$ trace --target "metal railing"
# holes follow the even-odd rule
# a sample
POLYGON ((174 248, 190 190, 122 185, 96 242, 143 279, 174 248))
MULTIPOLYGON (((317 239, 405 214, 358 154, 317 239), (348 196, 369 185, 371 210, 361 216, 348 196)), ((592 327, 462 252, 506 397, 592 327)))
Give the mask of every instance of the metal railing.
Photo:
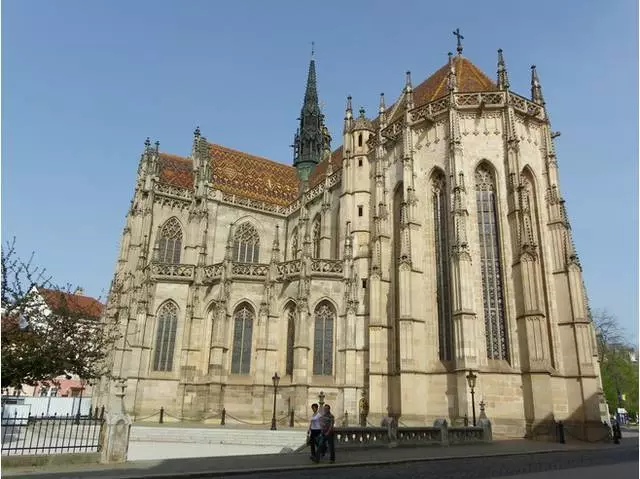
POLYGON ((46 417, 42 414, 41 416, 18 416, 17 411, 11 416, 2 417, 1 455, 42 455, 64 453, 87 452, 99 452, 101 448, 100 438, 105 418, 92 415, 81 417, 77 415, 54 416, 46 417))

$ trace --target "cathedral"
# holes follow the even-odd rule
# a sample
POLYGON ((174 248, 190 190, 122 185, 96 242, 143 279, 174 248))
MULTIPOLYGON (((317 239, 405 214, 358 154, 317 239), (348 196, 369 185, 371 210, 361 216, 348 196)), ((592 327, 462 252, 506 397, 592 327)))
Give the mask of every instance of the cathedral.
MULTIPOLYGON (((267 423, 272 416, 275 372, 280 377, 276 400, 276 415, 307 418, 310 405, 322 392, 338 420, 345 414, 354 419, 366 411, 368 423, 378 425, 382 416, 393 415, 406 425, 430 425, 439 417, 458 424, 482 401, 497 436, 521 437, 554 420, 572 424, 586 438, 601 434, 602 390, 595 342, 581 270, 561 192, 553 132, 535 66, 531 66, 531 92, 527 97, 511 91, 502 50, 498 50, 496 79, 491 79, 465 57, 458 37, 458 47, 439 70, 414 87, 410 73, 392 105, 380 94, 378 112, 353 111, 351 96, 347 97, 341 145, 334 147, 319 105, 315 59, 311 58, 291 166, 209 142, 197 127, 191 152, 187 157, 163 152, 147 139, 138 167, 135 189, 127 216, 104 319, 120 326, 123 338, 115 345, 111 359, 112 376, 127 379, 126 410, 137 419, 157 413, 162 406, 170 417, 204 421, 223 411, 249 423, 267 423), (471 370, 477 377, 473 397, 466 377, 471 370)), ((96 393, 107 395, 104 384, 96 393)))

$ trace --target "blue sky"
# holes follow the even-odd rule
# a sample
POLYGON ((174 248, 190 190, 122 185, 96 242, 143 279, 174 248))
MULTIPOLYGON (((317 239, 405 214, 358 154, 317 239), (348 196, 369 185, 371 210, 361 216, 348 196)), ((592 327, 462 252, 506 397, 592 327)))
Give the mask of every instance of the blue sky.
POLYGON ((446 62, 447 52, 456 50, 452 30, 459 27, 464 35, 464 54, 493 79, 496 69, 496 50, 503 47, 513 91, 529 96, 530 65, 536 63, 554 129, 563 132, 557 143, 561 183, 593 308, 608 308, 636 339, 638 332, 638 12, 634 0, 569 2, 458 1, 453 3, 420 1, 326 2, 276 1, 55 1, 4 0, 2 10, 2 241, 16 235, 21 256, 35 250, 37 263, 46 267, 58 283, 81 285, 89 295, 105 295, 114 270, 119 242, 145 137, 161 141, 161 150, 188 156, 196 124, 210 141, 290 164, 291 142, 303 96, 311 42, 315 41, 320 95, 335 143, 340 137, 346 95, 353 94, 355 108, 363 106, 372 114, 382 91, 392 102, 403 87, 405 70, 411 70, 416 85, 446 62))

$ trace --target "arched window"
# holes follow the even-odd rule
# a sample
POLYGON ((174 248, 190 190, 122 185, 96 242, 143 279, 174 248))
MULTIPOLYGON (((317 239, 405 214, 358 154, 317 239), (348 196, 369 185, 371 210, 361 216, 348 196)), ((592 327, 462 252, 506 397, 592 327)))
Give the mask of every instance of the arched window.
POLYGON ((359 133, 358 138, 358 146, 361 147, 363 146, 363 137, 362 133, 359 133))
POLYGON ((233 257, 235 262, 250 263, 259 263, 259 236, 254 226, 247 222, 245 222, 238 226, 234 235, 234 244, 233 257))
POLYGON ((481 165, 476 171, 475 178, 480 257, 484 311, 485 335, 488 359, 507 359, 507 348, 503 296, 503 286, 500 259, 499 230, 494 176, 485 165, 481 165))
POLYGON ((298 257, 299 250, 298 237, 298 233, 297 228, 294 228, 292 232, 290 258, 293 259, 297 259, 298 257))
POLYGON ((287 335, 286 358, 286 370, 285 374, 291 376, 293 375, 294 361, 294 353, 295 329, 295 307, 292 303, 285 309, 285 316, 287 323, 287 335))
POLYGON ((172 371, 176 336, 178 307, 174 302, 170 301, 163 304, 159 309, 157 313, 157 328, 156 341, 153 364, 153 371, 172 371))
POLYGON ((328 301, 324 301, 315 308, 315 328, 314 339, 313 372, 314 375, 332 375, 333 357, 333 331, 334 327, 335 311, 332 305, 328 301))
POLYGON ((312 232, 313 258, 320 258, 320 248, 321 226, 321 219, 319 215, 317 215, 314 220, 312 228, 312 232))
POLYGON ((254 316, 254 312, 252 307, 245 302, 237 307, 234 316, 234 324, 233 347, 231 373, 247 375, 250 371, 252 338, 252 333, 254 316))
POLYGON ((435 257, 436 263, 436 285, 438 320, 439 348, 439 359, 444 360, 451 360, 452 336, 451 324, 449 259, 448 248, 449 248, 447 218, 447 198, 445 177, 442 172, 437 172, 432 179, 433 220, 435 257))
POLYGON ((182 236, 182 231, 181 226, 177 218, 173 217, 165 222, 160 231, 158 243, 158 254, 157 261, 164 263, 180 263, 182 236))

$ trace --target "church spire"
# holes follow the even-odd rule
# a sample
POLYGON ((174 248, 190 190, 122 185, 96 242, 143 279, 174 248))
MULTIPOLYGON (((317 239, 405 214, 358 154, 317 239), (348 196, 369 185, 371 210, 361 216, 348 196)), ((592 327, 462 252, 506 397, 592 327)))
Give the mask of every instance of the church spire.
POLYGON ((504 63, 503 50, 498 48, 498 60, 497 81, 497 85, 499 90, 508 90, 510 86, 507 73, 505 62, 504 63))
POLYGON ((542 92, 542 88, 537 75, 536 66, 532 64, 531 69, 531 99, 535 102, 544 105, 545 103, 542 92))
POLYGON ((323 127, 322 116, 318 102, 315 63, 312 49, 312 56, 309 67, 303 106, 301 111, 299 131, 294 138, 294 165, 298 171, 298 177, 302 182, 306 182, 314 167, 321 159, 323 147, 325 140, 323 133, 323 127))

